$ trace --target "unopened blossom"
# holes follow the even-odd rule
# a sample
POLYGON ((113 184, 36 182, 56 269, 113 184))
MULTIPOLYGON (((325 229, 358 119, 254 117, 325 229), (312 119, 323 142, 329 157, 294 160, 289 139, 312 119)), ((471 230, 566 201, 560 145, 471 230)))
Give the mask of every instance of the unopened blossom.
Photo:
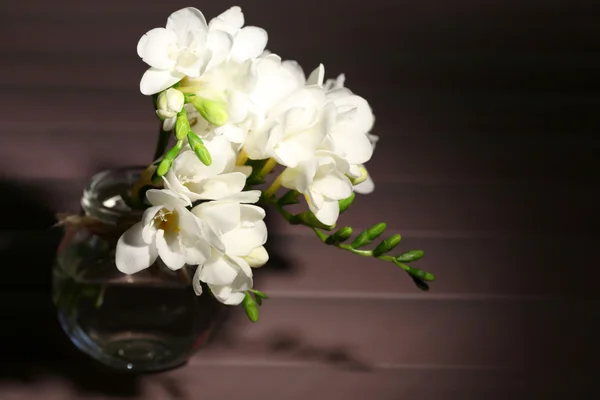
POLYGON ((197 8, 189 7, 177 11, 170 15, 165 28, 156 28, 149 31, 139 40, 137 48, 138 55, 151 67, 144 74, 140 83, 140 89, 143 94, 150 95, 160 92, 180 81, 185 77, 197 77, 201 75, 211 61, 216 62, 228 55, 233 45, 233 40, 228 33, 218 30, 209 31, 206 21, 202 13, 197 8))
POLYGON ((185 100, 183 93, 173 88, 170 88, 160 93, 157 99, 157 114, 160 119, 163 120, 163 131, 171 131, 175 126, 176 119, 177 115, 183 108, 185 100))
POLYGON ((235 165, 237 155, 227 140, 221 137, 217 137, 204 143, 211 155, 213 162, 209 165, 205 165, 190 148, 184 150, 176 157, 164 178, 164 182, 166 187, 191 203, 198 200, 214 200, 227 199, 245 203, 253 203, 257 201, 260 195, 260 190, 243 191, 247 176, 242 170, 235 165))
POLYGON ((173 270, 181 269, 185 264, 195 265, 204 263, 211 256, 211 249, 215 247, 223 247, 210 228, 187 209, 190 203, 170 190, 162 190, 152 189, 147 192, 147 198, 151 205, 144 213, 141 221, 135 224, 120 237, 116 249, 115 259, 117 268, 122 272, 128 274, 133 274, 149 267, 159 256, 166 266, 173 270))
POLYGON ((244 292, 253 287, 251 264, 256 268, 260 257, 264 263, 268 260, 263 246, 267 239, 267 229, 264 221, 265 213, 263 209, 256 206, 229 201, 213 201, 200 204, 192 209, 192 213, 201 220, 207 223, 223 245, 223 250, 213 249, 211 256, 206 262, 197 268, 194 278, 194 287, 198 295, 202 293, 200 282, 206 283, 215 297, 224 304, 235 305, 241 303, 244 297, 244 292))
POLYGON ((301 162, 294 168, 287 168, 281 175, 281 185, 287 188, 294 189, 301 193, 305 196, 309 208, 315 215, 319 221, 326 225, 334 225, 339 217, 339 201, 348 197, 352 194, 352 185, 347 175, 349 166, 347 162, 334 152, 321 150, 316 153, 314 157, 301 162))

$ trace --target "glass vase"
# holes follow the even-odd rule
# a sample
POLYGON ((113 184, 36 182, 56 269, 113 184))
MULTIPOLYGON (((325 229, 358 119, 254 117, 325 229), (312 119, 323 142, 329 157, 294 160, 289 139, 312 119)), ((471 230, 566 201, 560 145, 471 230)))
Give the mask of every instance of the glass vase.
POLYGON ((159 260, 148 269, 132 275, 125 275, 116 269, 115 260, 116 243, 128 221, 139 221, 143 211, 130 208, 123 196, 140 178, 144 168, 132 167, 98 173, 92 178, 81 199, 83 214, 79 217, 69 217, 76 220, 76 225, 67 222, 64 237, 58 249, 53 274, 53 299, 57 308, 60 324, 73 343, 82 351, 103 364, 118 370, 142 372, 168 369, 184 364, 189 358, 206 340, 214 324, 220 306, 210 295, 196 296, 192 287, 193 270, 187 266, 177 271, 170 270, 159 260))

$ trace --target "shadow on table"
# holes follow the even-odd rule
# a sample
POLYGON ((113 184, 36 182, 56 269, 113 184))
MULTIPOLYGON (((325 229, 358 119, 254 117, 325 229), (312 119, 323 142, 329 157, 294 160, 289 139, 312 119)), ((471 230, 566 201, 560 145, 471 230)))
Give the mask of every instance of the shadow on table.
MULTIPOLYGON (((0 208, 3 212, 0 224, 0 256, 3 264, 2 277, 0 281, 0 316, 2 323, 0 334, 0 394, 5 384, 27 385, 54 379, 69 382, 71 388, 80 393, 95 393, 109 396, 136 397, 141 393, 141 377, 131 374, 120 374, 107 369, 78 351, 66 336, 59 325, 51 298, 52 267, 56 250, 63 234, 61 229, 52 227, 56 222, 54 213, 43 201, 53 193, 45 193, 25 185, 0 180, 0 208)), ((277 252, 277 239, 272 237, 268 247, 271 259, 268 268, 261 269, 261 273, 294 273, 294 266, 277 252)), ((230 308, 226 306, 214 335, 226 341, 232 336, 228 333, 230 308)), ((156 379, 173 398, 186 398, 185 394, 181 393, 176 382, 171 382, 168 374, 156 379)), ((255 280, 259 286, 260 276, 255 280)))

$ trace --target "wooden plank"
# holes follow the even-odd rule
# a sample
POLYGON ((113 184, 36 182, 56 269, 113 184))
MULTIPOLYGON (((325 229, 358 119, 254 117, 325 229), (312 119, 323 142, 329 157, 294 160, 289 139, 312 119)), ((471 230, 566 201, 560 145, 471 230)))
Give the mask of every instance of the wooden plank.
MULTIPOLYGON (((490 135, 465 132, 458 136, 430 133, 422 135, 416 132, 403 132, 397 136, 390 121, 382 121, 376 132, 381 132, 379 145, 368 167, 377 184, 384 185, 391 183, 438 184, 458 184, 463 185, 496 182, 504 184, 532 182, 583 184, 600 183, 600 178, 596 172, 600 166, 600 158, 596 157, 600 149, 600 140, 596 137, 572 136, 524 137, 518 134, 490 135), (553 171, 550 179, 548 171, 553 171)), ((131 126, 95 126, 91 124, 79 128, 66 126, 56 127, 50 126, 34 129, 18 124, 0 126, 5 142, 0 151, 0 167, 19 166, 11 171, 12 178, 87 178, 103 166, 132 165, 149 163, 154 149, 158 121, 147 108, 144 124, 140 120, 138 128, 131 126), (39 164, 43 159, 46 167, 40 170, 39 164)))
MULTIPOLYGON (((297 299, 272 297, 260 308, 260 321, 255 324, 248 321, 241 307, 227 308, 224 321, 215 333, 213 342, 197 356, 203 362, 251 365, 260 362, 311 363, 363 369, 387 367, 418 368, 425 366, 435 369, 480 369, 517 369, 554 368, 572 365, 574 371, 583 371, 593 363, 596 345, 598 315, 594 311, 600 303, 596 300, 558 299, 532 301, 514 300, 443 300, 319 299, 307 298, 297 299)), ((12 302, 11 306, 2 310, 8 320, 14 321, 15 329, 1 333, 4 362, 34 360, 44 362, 60 354, 60 332, 52 330, 49 293, 22 290, 17 292, 3 291, 1 298, 12 302), (19 344, 34 341, 37 334, 33 326, 44 322, 46 340, 26 347, 19 344)))
POLYGON ((460 400, 540 399, 563 398, 579 399, 592 398, 597 391, 590 382, 564 378, 544 381, 538 374, 529 372, 525 380, 522 375, 508 372, 460 370, 456 371, 408 370, 376 370, 365 372, 309 366, 297 368, 279 365, 271 366, 226 366, 205 365, 185 367, 171 372, 144 376, 120 375, 104 372, 102 380, 94 376, 87 376, 73 365, 63 377, 56 372, 34 377, 34 384, 13 381, 0 385, 0 393, 5 400, 18 400, 43 396, 47 400, 61 400, 66 398, 93 399, 119 398, 153 400, 174 399, 194 399, 200 394, 204 397, 212 399, 230 399, 239 397, 242 392, 244 399, 254 400, 272 399, 275 392, 278 399, 297 400, 308 398, 395 400, 408 397, 421 400, 455 399, 460 400), (111 382, 110 386, 101 386, 107 379, 111 382))
MULTIPOLYGON (((446 231, 491 231, 495 236, 528 233, 536 234, 552 232, 560 233, 565 232, 575 235, 587 234, 593 236, 597 234, 600 221, 595 212, 600 190, 596 185, 563 185, 560 189, 548 184, 494 184, 452 185, 411 183, 380 185, 372 195, 357 196, 351 209, 339 219, 338 226, 349 225, 357 229, 364 229, 377 222, 387 221, 390 233, 394 231, 401 233, 413 230, 427 230, 446 231), (559 210, 570 210, 567 214, 559 210), (378 212, 372 207, 376 205, 378 212)), ((79 209, 79 202, 86 180, 45 179, 28 181, 14 187, 13 198, 5 200, 7 204, 18 204, 16 199, 35 192, 42 200, 35 201, 41 209, 52 211, 75 211, 79 209)), ((277 217, 269 220, 274 230, 280 233, 297 232, 307 233, 307 228, 289 225, 277 217)), ((19 219, 8 215, 6 219, 7 228, 19 228, 19 219)))
MULTIPOLYGON (((429 293, 421 293, 405 273, 392 264, 358 256, 321 244, 315 236, 280 235, 272 230, 267 245, 271 258, 268 265, 255 271, 255 286, 274 297, 299 298, 316 297, 326 299, 360 298, 397 300, 402 299, 443 300, 474 299, 517 299, 532 300, 554 296, 579 296, 586 294, 591 297, 595 290, 597 270, 600 260, 596 251, 597 237, 566 236, 520 237, 453 237, 434 238, 405 236, 398 251, 421 248, 426 251, 426 256, 412 266, 432 272, 437 276, 429 293)), ((0 290, 49 290, 50 281, 48 267, 52 265, 62 231, 40 228, 36 230, 0 231, 0 254, 7 265, 17 265, 24 262, 32 267, 32 271, 10 270, 5 272, 5 278, 0 284, 0 290), (35 248, 35 252, 27 252, 26 248, 35 248)), ((53 222, 48 218, 45 223, 48 227, 53 222)))

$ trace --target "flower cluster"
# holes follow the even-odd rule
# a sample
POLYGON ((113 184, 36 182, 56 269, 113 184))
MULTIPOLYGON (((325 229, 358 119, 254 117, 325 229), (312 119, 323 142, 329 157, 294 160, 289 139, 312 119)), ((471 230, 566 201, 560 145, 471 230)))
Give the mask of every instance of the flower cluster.
MULTIPOLYGON (((149 168, 154 188, 147 190, 141 202, 146 207, 142 220, 122 235, 117 246, 116 263, 119 270, 127 274, 133 274, 152 265, 158 257, 172 270, 195 265, 194 288, 201 295, 203 282, 220 302, 232 305, 244 303, 248 312, 254 304, 251 292, 259 304, 266 295, 252 288, 252 268, 267 263, 265 211, 254 204, 261 200, 276 207, 288 221, 318 228, 331 229, 356 193, 370 193, 375 188, 364 165, 372 156, 377 136, 370 134, 375 119, 368 102, 344 86, 345 76, 325 81, 325 69, 321 64, 306 77, 301 67, 295 61, 285 60, 267 50, 267 32, 261 28, 244 25, 244 15, 239 7, 232 7, 207 23, 202 13, 194 8, 181 9, 169 16, 165 27, 152 29, 141 38, 137 47, 138 54, 150 67, 141 78, 140 89, 143 94, 155 96, 157 114, 162 123, 157 159, 149 168), (293 217, 282 206, 296 202, 299 195, 305 198, 308 211, 293 217), (261 183, 276 166, 281 172, 266 191, 252 190, 253 185, 261 183), (277 198, 276 193, 281 186, 290 190, 284 198, 277 198), (167 150, 168 139, 173 134, 175 145, 167 150)), ((319 236, 329 244, 341 244, 338 231, 336 240, 319 236)))

